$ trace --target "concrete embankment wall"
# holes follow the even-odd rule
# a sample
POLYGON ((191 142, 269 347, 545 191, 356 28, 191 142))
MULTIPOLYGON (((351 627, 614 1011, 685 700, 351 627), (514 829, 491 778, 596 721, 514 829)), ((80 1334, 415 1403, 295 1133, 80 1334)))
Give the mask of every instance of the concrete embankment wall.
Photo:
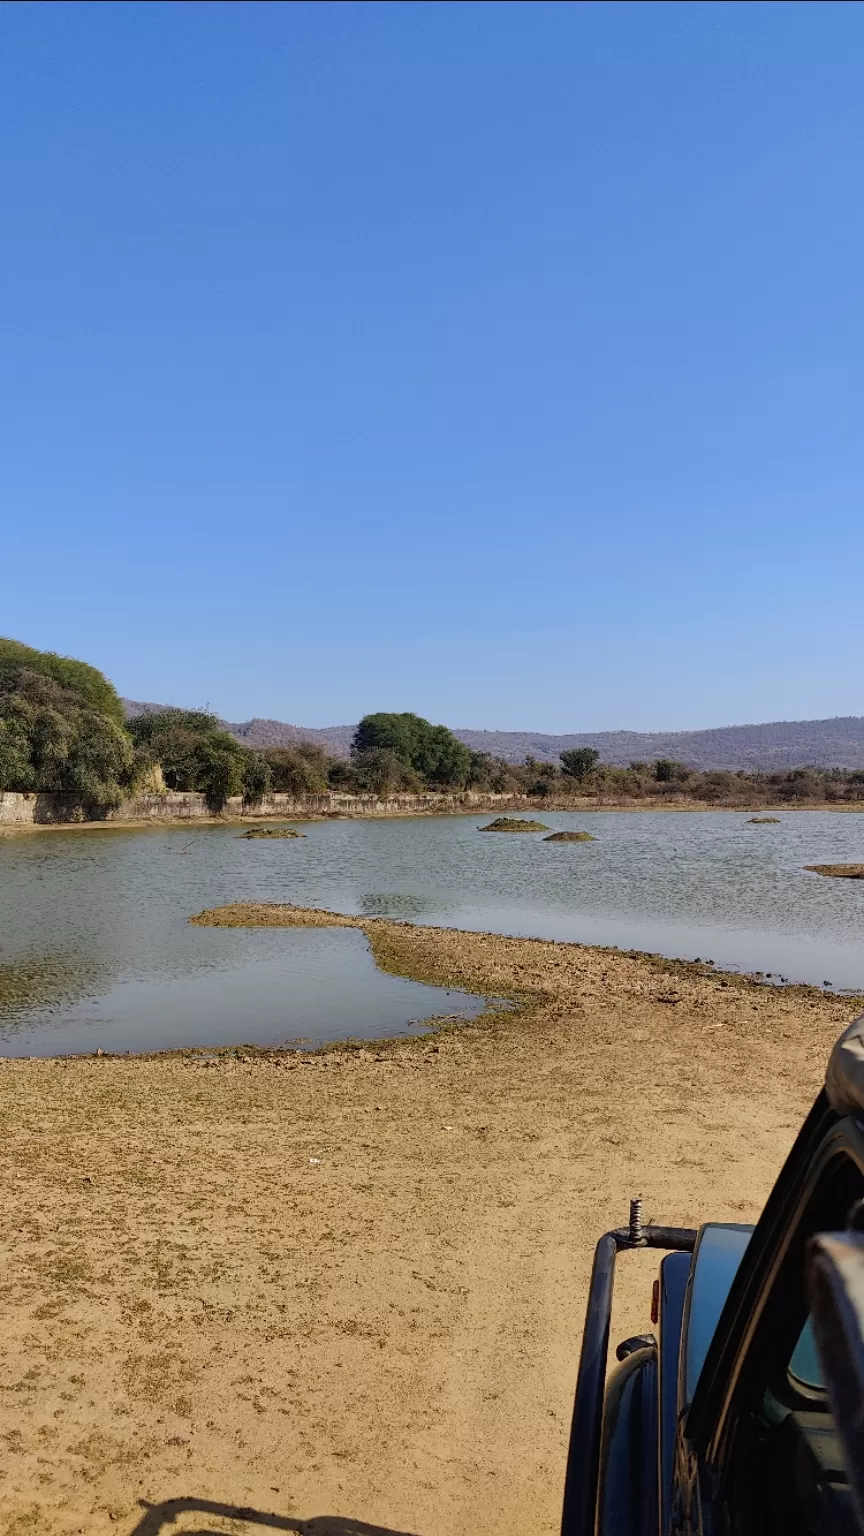
MULTIPOLYGON (((517 795, 481 795, 467 792, 462 794, 405 793, 383 798, 337 793, 304 796, 270 793, 256 807, 244 806, 241 797, 231 797, 219 819, 284 818, 336 815, 369 817, 453 812, 526 806, 530 802, 517 795)), ((70 796, 0 792, 0 825, 9 826, 93 821, 155 823, 214 819, 202 794, 174 792, 142 795, 129 800, 103 816, 88 818, 70 796)))

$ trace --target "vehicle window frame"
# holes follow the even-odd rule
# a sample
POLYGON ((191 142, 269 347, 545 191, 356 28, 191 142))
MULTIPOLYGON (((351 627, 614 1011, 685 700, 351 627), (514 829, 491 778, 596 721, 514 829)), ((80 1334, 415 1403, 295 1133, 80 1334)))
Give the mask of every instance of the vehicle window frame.
POLYGON ((767 1203, 729 1293, 686 1420, 684 1434, 702 1464, 711 1471, 710 1482, 718 1499, 734 1484, 736 1468, 741 1466, 744 1437, 750 1434, 768 1390, 787 1407, 821 1407, 824 1401, 792 1386, 787 1368, 808 1312, 804 1276, 804 1246, 813 1232, 826 1229, 826 1218, 835 1230, 846 1225, 845 1188, 837 1184, 837 1197, 826 1204, 825 1195, 844 1165, 850 1169, 850 1183, 864 1180, 864 1133, 852 1118, 837 1116, 821 1093, 807 1119, 767 1203))
MULTIPOLYGON (((803 1251, 810 1236, 821 1230, 841 1230, 845 1228, 849 1209, 854 1200, 864 1195, 864 1163, 851 1154, 851 1147, 845 1138, 831 1137, 829 1155, 816 1164, 816 1178, 803 1207, 798 1227, 790 1239, 790 1249, 802 1248, 800 1268, 791 1278, 776 1279, 764 1299, 763 1307, 771 1343, 765 1353, 768 1368, 763 1381, 762 1402, 769 1394, 784 1411, 830 1411, 826 1389, 793 1378, 791 1362, 810 1312, 807 1296, 803 1251), (775 1331, 771 1329, 771 1310, 780 1314, 781 1326, 775 1331), (793 1329, 791 1318, 800 1315, 803 1306, 803 1316, 797 1329, 793 1329), (791 1348, 780 1342, 792 1333, 791 1348)), ((791 1263, 791 1252, 786 1267, 791 1263)))

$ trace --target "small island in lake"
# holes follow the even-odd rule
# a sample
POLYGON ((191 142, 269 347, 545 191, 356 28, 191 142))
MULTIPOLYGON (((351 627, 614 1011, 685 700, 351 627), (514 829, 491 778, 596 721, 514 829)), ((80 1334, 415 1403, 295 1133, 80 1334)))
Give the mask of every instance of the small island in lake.
POLYGON ((305 837, 305 834, 289 828, 252 828, 239 835, 245 839, 284 838, 291 839, 305 837))
POLYGON ((864 864, 819 864, 821 865, 805 866, 806 870, 823 876, 836 878, 859 879, 864 880, 864 864))
POLYGON ((527 833, 549 831, 548 827, 544 824, 534 820, 505 817, 498 817, 486 826, 479 828, 481 832, 490 832, 527 833))
POLYGON ((557 843, 568 842, 581 842, 596 841, 595 837, 584 831, 560 831, 551 834, 542 840, 545 842, 553 842, 557 843))
POLYGON ((780 818, 769 816, 755 816, 748 819, 748 824, 755 825, 781 824, 780 818))

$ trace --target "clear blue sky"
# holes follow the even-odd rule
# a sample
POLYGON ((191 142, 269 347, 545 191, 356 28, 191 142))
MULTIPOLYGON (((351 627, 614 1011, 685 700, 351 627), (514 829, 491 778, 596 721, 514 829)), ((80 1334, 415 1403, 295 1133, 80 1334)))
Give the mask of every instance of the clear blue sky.
POLYGON ((452 725, 548 729, 677 728, 863 711, 864 269, 864 7, 859 4, 94 4, 10 3, 0 7, 0 632, 94 661, 131 697, 210 705, 231 719, 265 714, 312 725, 348 721, 373 708, 412 709, 452 725))

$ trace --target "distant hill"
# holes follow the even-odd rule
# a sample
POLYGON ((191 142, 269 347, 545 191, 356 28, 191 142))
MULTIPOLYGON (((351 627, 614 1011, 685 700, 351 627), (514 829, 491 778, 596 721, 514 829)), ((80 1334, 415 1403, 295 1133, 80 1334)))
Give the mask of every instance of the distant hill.
MULTIPOLYGON (((456 735, 470 747, 517 763, 529 755, 541 760, 557 760, 560 751, 579 746, 595 746, 604 762, 616 765, 668 756, 697 769, 778 770, 804 766, 864 768, 864 717, 835 717, 829 719, 721 727, 701 731, 648 733, 625 731, 554 735, 541 733, 454 729, 456 735)), ((242 723, 225 722, 226 729, 250 747, 281 746, 307 740, 318 744, 334 755, 347 755, 354 729, 353 725, 309 728, 272 720, 256 718, 242 723)), ((161 710, 170 706, 123 700, 128 717, 161 710)))
MULTIPOLYGON (((297 726, 276 720, 254 718, 248 721, 237 723, 222 721, 223 727, 246 745, 256 748, 291 745, 303 741, 316 743, 335 756, 348 756, 355 727, 351 725, 317 728, 297 726)), ((174 706, 123 699, 123 704, 129 719, 145 714, 158 713, 174 706)))
POLYGON ((512 761, 522 761, 528 753, 538 758, 556 758, 561 751, 578 746, 595 746, 603 761, 617 766, 666 756, 698 769, 720 769, 775 770, 806 766, 864 768, 864 717, 839 717, 816 721, 779 722, 714 728, 701 731, 647 733, 624 731, 559 735, 463 730, 455 733, 473 749, 489 752, 512 761))
POLYGON ((288 745, 301 741, 308 741, 320 745, 333 756, 348 756, 355 729, 353 725, 312 728, 297 726, 269 719, 254 718, 250 721, 228 725, 228 729, 248 746, 257 748, 288 745))

